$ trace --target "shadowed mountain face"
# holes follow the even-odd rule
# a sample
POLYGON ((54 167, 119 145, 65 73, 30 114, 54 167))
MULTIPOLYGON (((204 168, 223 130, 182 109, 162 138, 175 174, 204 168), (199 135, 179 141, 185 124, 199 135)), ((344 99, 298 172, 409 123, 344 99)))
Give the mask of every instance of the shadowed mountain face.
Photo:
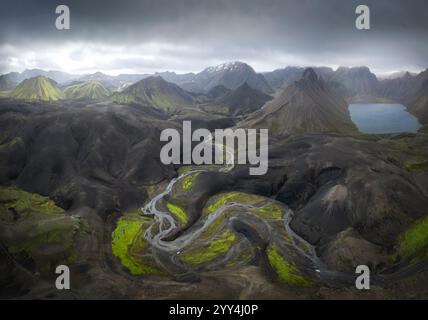
POLYGON ((234 90, 246 82, 251 87, 265 93, 271 93, 273 91, 262 74, 257 74, 251 66, 241 62, 225 63, 215 67, 210 67, 195 75, 191 82, 187 82, 180 84, 185 90, 196 92, 207 92, 217 85, 222 85, 230 89, 234 90))
MULTIPOLYGON (((272 97, 252 88, 246 83, 245 83, 238 88, 221 96, 213 102, 208 104, 207 106, 202 106, 203 109, 211 112, 228 114, 233 116, 237 116, 251 113, 259 109, 268 101, 272 99, 272 97)), ((214 88, 219 88, 218 86, 214 88)))
POLYGON ((16 180, 17 185, 29 191, 52 196, 65 208, 87 206, 103 211, 113 210, 117 207, 126 207, 141 201, 146 197, 144 189, 140 190, 136 186, 160 181, 166 177, 174 174, 173 169, 162 165, 159 160, 160 146, 158 142, 161 129, 173 125, 161 120, 161 116, 143 107, 130 107, 111 104, 100 104, 90 107, 76 102, 70 105, 63 102, 59 105, 54 104, 3 102, 0 116, 2 132, 1 162, 0 167, 2 184, 11 179, 16 180))
POLYGON ((159 77, 151 77, 141 80, 125 89, 121 92, 114 95, 112 99, 116 102, 121 103, 137 103, 142 105, 170 111, 193 105, 194 102, 192 96, 191 96, 177 85, 166 81, 163 78, 159 77))
POLYGON ((240 125, 245 126, 264 128, 269 128, 271 133, 277 135, 289 133, 320 132, 341 132, 350 133, 358 131, 350 118, 347 107, 347 103, 339 96, 331 91, 322 78, 318 77, 313 69, 309 68, 304 73, 301 79, 288 87, 277 97, 266 105, 263 109, 255 113, 247 120, 240 125))
POLYGON ((340 67, 334 72, 328 80, 333 89, 340 94, 345 97, 362 96, 368 96, 372 97, 377 96, 379 85, 376 75, 370 72, 369 68, 365 67, 358 67, 352 68, 340 67))
POLYGON ((207 94, 208 97, 212 99, 217 99, 222 97, 231 92, 232 90, 229 89, 222 85, 218 85, 210 89, 208 93, 207 94))
POLYGON ((412 113, 419 119, 422 124, 427 125, 428 123, 428 80, 416 93, 412 99, 409 99, 409 111, 412 113))
POLYGON ((96 81, 91 81, 93 82, 89 82, 72 85, 67 87, 63 90, 64 94, 67 99, 88 99, 93 100, 102 99, 108 97, 110 93, 100 82, 96 81))
MULTIPOLYGON (((277 90, 285 87, 300 79, 303 75, 305 68, 301 67, 287 67, 283 69, 278 69, 271 72, 267 72, 263 74, 271 87, 277 90)), ((313 69, 318 76, 326 80, 330 78, 334 72, 333 69, 326 67, 313 67, 313 69)))
POLYGON ((11 97, 17 99, 30 100, 34 100, 51 101, 58 100, 63 98, 63 93, 58 87, 56 82, 50 79, 43 76, 38 76, 33 78, 25 80, 16 87, 11 94, 11 97))
POLYGON ((404 73, 401 77, 397 77, 393 79, 385 79, 380 82, 380 90, 379 95, 383 97, 387 97, 392 99, 406 104, 415 100, 415 98, 418 94, 424 87, 428 86, 428 69, 416 75, 413 75, 408 72, 404 73))

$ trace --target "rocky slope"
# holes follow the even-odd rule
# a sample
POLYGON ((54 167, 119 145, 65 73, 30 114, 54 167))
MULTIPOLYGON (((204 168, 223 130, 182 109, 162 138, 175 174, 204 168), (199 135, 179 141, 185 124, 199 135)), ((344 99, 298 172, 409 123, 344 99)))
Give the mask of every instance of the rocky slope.
POLYGON ((343 98, 332 92, 326 83, 319 77, 318 77, 313 69, 309 68, 304 73, 301 79, 288 87, 277 97, 266 105, 263 109, 255 113, 241 124, 244 127, 270 128, 271 134, 277 135, 291 133, 320 132, 340 132, 349 133, 356 132, 356 127, 352 122, 347 108, 347 104, 343 98))
MULTIPOLYGON (((236 116, 248 114, 255 111, 259 109, 268 101, 272 99, 272 96, 267 95, 262 92, 252 88, 245 82, 244 84, 237 88, 237 89, 227 93, 225 93, 218 98, 211 102, 206 105, 201 106, 202 109, 211 112, 223 114, 227 114, 232 116, 236 116)), ((218 89, 216 93, 217 95, 219 90, 218 89)), ((213 93, 211 89, 211 96, 213 93)), ((213 89, 219 88, 218 86, 213 89)))
MULTIPOLYGON (((86 104, 75 101, 44 104, 1 100, 0 105, 0 174, 2 187, 0 191, 0 226, 3 226, 0 247, 0 267, 8 277, 0 277, 2 297, 50 298, 71 295, 75 298, 283 298, 334 297, 345 291, 354 297, 366 297, 351 290, 354 264, 369 263, 374 274, 424 261, 428 242, 426 228, 428 143, 425 135, 370 137, 347 137, 342 134, 288 134, 281 137, 270 136, 269 170, 265 176, 248 176, 248 165, 239 165, 227 173, 203 166, 204 170, 182 178, 157 205, 157 210, 167 210, 177 225, 165 241, 170 248, 191 240, 182 250, 164 251, 150 244, 144 234, 158 233, 159 227, 151 216, 142 217, 137 209, 162 192, 177 173, 176 168, 159 164, 159 135, 162 128, 179 127, 175 122, 167 121, 167 115, 157 109, 108 103, 86 104), (61 293, 49 284, 50 278, 42 272, 36 277, 33 273, 51 259, 55 262, 62 253, 67 257, 71 243, 78 253, 69 262, 73 276, 73 291, 61 293), (28 197, 44 210, 27 216, 21 206, 13 209, 20 196, 28 197), (35 247, 22 247, 22 234, 41 238, 35 247), (242 207, 231 207, 217 216, 209 216, 224 205, 242 203, 242 207), (311 245, 299 240, 285 227, 285 217, 291 218, 291 229, 311 245), (310 245, 314 246, 317 254, 325 265, 314 264, 310 245), (328 269, 328 281, 320 277, 314 268, 328 269), (208 220, 212 223, 200 233, 195 232, 208 220), (341 271, 347 272, 351 283, 344 281, 341 271), (50 197, 56 206, 46 198, 38 198, 35 193, 50 197), (50 208, 58 213, 54 217, 45 211, 50 208), (34 232, 24 233, 29 224, 34 232), (37 225, 31 218, 42 217, 37 225), (62 237, 54 237, 62 229, 62 237)), ((384 283, 376 283, 370 293, 378 297, 405 297, 426 292, 427 279, 421 265, 419 270, 399 273, 384 283)), ((320 80, 309 70, 300 84, 301 88, 320 80)), ((180 172, 189 172, 190 167, 181 167, 180 172)), ((322 88, 308 86, 316 92, 322 88)))

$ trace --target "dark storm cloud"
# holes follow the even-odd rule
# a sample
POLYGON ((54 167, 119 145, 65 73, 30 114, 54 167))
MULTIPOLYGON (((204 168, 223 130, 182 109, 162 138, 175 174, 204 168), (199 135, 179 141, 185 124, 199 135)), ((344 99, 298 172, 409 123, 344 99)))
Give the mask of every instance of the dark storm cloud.
POLYGON ((156 70, 196 71, 208 65, 232 60, 244 60, 260 71, 291 64, 310 65, 367 65, 380 72, 404 69, 420 69, 428 67, 428 3, 424 0, 401 1, 397 0, 356 1, 334 0, 216 0, 88 1, 3 1, 0 5, 0 71, 29 67, 53 68, 81 72, 99 70, 110 72, 150 72, 156 70), (60 4, 68 4, 71 11, 71 31, 57 31, 54 26, 55 7, 60 4), (355 27, 355 9, 358 4, 367 4, 371 10, 372 30, 359 32, 355 27))

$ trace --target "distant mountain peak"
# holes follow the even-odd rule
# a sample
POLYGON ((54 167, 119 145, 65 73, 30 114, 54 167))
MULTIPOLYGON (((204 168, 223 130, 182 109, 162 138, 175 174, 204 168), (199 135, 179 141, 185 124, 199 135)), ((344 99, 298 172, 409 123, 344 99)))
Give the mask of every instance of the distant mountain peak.
POLYGON ((318 76, 314 70, 313 68, 306 68, 302 76, 302 80, 313 82, 315 82, 319 80, 318 76))
POLYGON ((10 96, 17 99, 32 100, 41 100, 46 101, 59 100, 63 98, 63 95, 61 91, 57 86, 57 82, 53 80, 44 76, 39 75, 28 79, 23 80, 13 91, 10 96))
POLYGON ((249 65, 243 62, 239 61, 232 61, 234 62, 229 62, 225 63, 215 66, 209 67, 204 70, 207 72, 217 72, 228 71, 232 71, 239 68, 248 68, 253 69, 249 65))
POLYGON ((113 101, 120 103, 137 103, 145 106, 149 106, 167 111, 173 111, 193 104, 193 98, 176 84, 168 82, 158 75, 159 76, 151 76, 143 79, 126 88, 122 92, 118 93, 113 96, 113 101))

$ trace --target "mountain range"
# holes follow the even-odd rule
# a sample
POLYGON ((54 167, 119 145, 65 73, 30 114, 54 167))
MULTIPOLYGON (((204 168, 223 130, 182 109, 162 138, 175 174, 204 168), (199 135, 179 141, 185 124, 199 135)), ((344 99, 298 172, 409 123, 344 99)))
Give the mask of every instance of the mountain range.
POLYGON ((256 73, 252 67, 245 63, 241 62, 234 62, 223 64, 213 67, 209 67, 193 76, 189 81, 181 83, 181 86, 188 91, 197 92, 206 92, 218 85, 222 85, 229 89, 234 90, 241 86, 242 84, 246 83, 253 88, 266 93, 273 93, 273 89, 269 85, 263 75, 256 73))
POLYGON ((52 284, 52 275, 59 264, 67 264, 73 272, 73 291, 70 297, 113 298, 194 298, 242 298, 245 291, 250 298, 319 297, 350 295, 363 299, 366 294, 391 298, 424 297, 427 286, 428 137, 426 133, 371 135, 360 134, 351 120, 347 105, 353 100, 376 101, 384 99, 402 103, 426 125, 428 120, 428 70, 415 75, 409 73, 381 81, 367 68, 290 68, 256 75, 244 65, 229 64, 197 74, 180 75, 169 73, 111 76, 101 73, 71 78, 60 83, 43 75, 35 76, 23 80, 0 98, 0 276, 0 298, 59 299, 71 291, 58 291, 52 284), (269 171, 263 176, 249 176, 249 164, 239 164, 225 171, 223 167, 167 165, 158 160, 162 145, 158 139, 164 128, 182 130, 183 120, 192 120, 192 129, 246 128, 269 129, 269 171), (350 290, 355 282, 355 265, 368 265, 373 275, 373 293, 350 290), (152 207, 170 219, 164 221, 140 213, 143 207, 152 207), (195 92, 184 89, 190 82, 199 88, 195 92), (156 246, 151 240, 158 236, 164 245, 156 246), (266 83, 275 92, 266 94, 266 83), (167 234, 158 233, 170 227, 167 234))
MULTIPOLYGON (((258 110, 273 96, 284 98, 283 91, 289 87, 296 88, 294 84, 302 78, 306 69, 302 67, 288 67, 264 73, 256 73, 252 67, 242 62, 231 62, 207 68, 198 73, 177 74, 173 72, 159 72, 154 75, 144 74, 124 74, 113 76, 98 72, 81 76, 57 71, 46 71, 38 69, 26 70, 21 73, 14 72, 0 75, 0 96, 25 99, 55 100, 60 99, 111 99, 119 103, 135 103, 172 112, 184 107, 194 108, 196 106, 207 112, 235 116, 241 116, 258 110), (39 80, 23 83, 26 80, 40 76, 53 81, 39 80)), ((426 125, 426 88, 428 84, 428 70, 418 74, 398 73, 391 77, 380 79, 366 67, 340 67, 336 70, 326 67, 313 67, 311 69, 331 94, 342 97, 346 102, 395 102, 403 104, 426 125)))

